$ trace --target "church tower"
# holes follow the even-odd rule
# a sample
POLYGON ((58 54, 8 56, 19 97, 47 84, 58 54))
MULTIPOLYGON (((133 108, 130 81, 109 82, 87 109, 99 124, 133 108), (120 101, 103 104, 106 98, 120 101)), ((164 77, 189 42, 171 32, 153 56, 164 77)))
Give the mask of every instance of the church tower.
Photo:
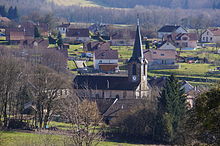
POLYGON ((140 30, 139 18, 138 17, 137 26, 135 41, 132 55, 129 61, 128 62, 128 79, 130 84, 135 84, 139 85, 137 90, 136 93, 136 98, 142 98, 143 96, 147 96, 148 87, 147 84, 147 67, 148 63, 146 59, 144 58, 142 46, 142 40, 140 30))

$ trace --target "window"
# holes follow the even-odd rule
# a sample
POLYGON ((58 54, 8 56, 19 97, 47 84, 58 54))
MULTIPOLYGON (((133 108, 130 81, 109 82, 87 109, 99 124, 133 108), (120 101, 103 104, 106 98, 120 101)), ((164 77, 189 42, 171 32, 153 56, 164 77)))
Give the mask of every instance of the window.
POLYGON ((205 37, 203 37, 204 42, 205 41, 205 37))
POLYGON ((126 98, 127 94, 127 92, 125 90, 123 93, 123 98, 126 98))
POLYGON ((166 60, 162 60, 162 64, 166 64, 166 60))
POLYGON ((133 64, 132 67, 132 75, 136 75, 137 74, 136 69, 136 64, 133 64))
POLYGON ((97 94, 96 93, 95 98, 99 98, 99 94, 97 94))
POLYGON ((209 35, 209 32, 207 30, 207 35, 209 35))
POLYGON ((210 41, 212 41, 212 37, 210 37, 210 41))
POLYGON ((153 54, 156 54, 156 52, 153 52, 153 54))
POLYGON ((119 95, 116 95, 116 98, 119 99, 119 95))
POLYGON ((166 56, 163 54, 161 54, 161 56, 166 56))
POLYGON ((182 40, 188 40, 188 38, 187 37, 183 37, 182 40))
POLYGON ((145 76, 146 74, 146 65, 144 65, 143 70, 145 76))

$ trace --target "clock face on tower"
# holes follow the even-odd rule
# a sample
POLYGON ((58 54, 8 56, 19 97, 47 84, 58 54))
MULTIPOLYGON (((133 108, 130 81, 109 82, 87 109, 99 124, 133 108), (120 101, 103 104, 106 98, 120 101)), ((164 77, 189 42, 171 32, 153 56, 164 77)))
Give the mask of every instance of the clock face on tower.
POLYGON ((134 81, 138 80, 137 79, 137 78, 134 74, 132 77, 133 82, 134 81))

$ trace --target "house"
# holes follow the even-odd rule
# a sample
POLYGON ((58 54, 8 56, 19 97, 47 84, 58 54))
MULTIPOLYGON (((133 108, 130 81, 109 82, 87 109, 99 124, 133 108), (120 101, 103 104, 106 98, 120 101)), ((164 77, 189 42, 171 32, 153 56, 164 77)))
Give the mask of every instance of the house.
POLYGON ((5 33, 6 37, 6 41, 10 42, 8 43, 11 44, 19 44, 20 42, 25 40, 25 33, 24 28, 20 27, 21 28, 17 27, 13 27, 15 28, 6 28, 5 33))
POLYGON ((178 65, 174 64, 176 63, 176 58, 177 52, 174 50, 163 50, 159 49, 155 50, 153 49, 149 49, 150 50, 146 50, 144 53, 145 58, 148 60, 148 68, 151 69, 174 69, 178 68, 178 65))
POLYGON ((202 33, 200 41, 203 43, 216 43, 220 42, 220 28, 209 28, 202 33))
POLYGON ((55 28, 62 34, 66 35, 67 29, 70 25, 70 23, 63 23, 55 28))
POLYGON ((169 35, 173 33, 187 33, 187 30, 181 26, 173 25, 166 25, 162 27, 157 31, 158 35, 158 38, 162 39, 165 35, 169 35))
POLYGON ((156 49, 163 50, 176 50, 176 48, 171 42, 167 41, 162 41, 164 42, 159 42, 156 47, 158 48, 156 49))
POLYGON ((133 31, 129 29, 111 29, 110 32, 110 40, 111 46, 132 46, 135 39, 135 31, 133 31))
POLYGON ((41 35, 41 36, 45 37, 48 37, 49 35, 49 25, 45 23, 39 23, 35 26, 38 28, 41 35))
POLYGON ((118 52, 117 50, 113 50, 107 49, 109 50, 96 50, 94 53, 94 60, 93 58, 94 64, 94 68, 101 71, 105 72, 109 72, 116 71, 118 68, 118 52))
POLYGON ((78 41, 81 42, 86 42, 90 40, 90 36, 89 29, 85 28, 68 28, 66 34, 66 36, 65 41, 70 42, 78 41))
POLYGON ((163 39, 164 40, 171 42, 178 48, 182 48, 180 49, 187 48, 193 48, 191 49, 197 48, 197 46, 198 38, 196 33, 173 33, 169 35, 165 35, 163 39))
POLYGON ((49 44, 49 41, 45 39, 35 39, 31 40, 25 40, 21 42, 20 43, 20 47, 23 48, 37 48, 44 49, 48 48, 49 44))
MULTIPOLYGON (((98 99, 102 100, 107 99, 114 99, 112 100, 121 99, 141 99, 148 96, 149 94, 149 90, 147 80, 147 61, 148 60, 144 59, 144 56, 142 48, 142 43, 139 25, 137 25, 137 28, 135 41, 133 50, 133 54, 128 62, 128 73, 126 76, 120 75, 78 75, 74 78, 73 82, 74 84, 74 88, 78 90, 79 91, 78 96, 83 97, 87 96, 93 99, 98 99)), ((102 53, 100 57, 102 60, 102 53)), ((116 55, 113 56, 116 58, 116 55)), ((105 53, 104 56, 106 56, 105 53)))
POLYGON ((85 42, 83 45, 83 50, 87 52, 92 52, 96 50, 109 50, 110 48, 110 43, 108 42, 92 41, 88 42, 85 42))

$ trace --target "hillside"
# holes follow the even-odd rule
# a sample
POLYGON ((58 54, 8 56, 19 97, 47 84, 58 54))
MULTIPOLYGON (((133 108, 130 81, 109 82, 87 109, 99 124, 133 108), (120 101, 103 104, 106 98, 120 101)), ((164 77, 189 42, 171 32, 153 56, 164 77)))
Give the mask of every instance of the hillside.
POLYGON ((124 8, 133 8, 138 5, 145 6, 155 6, 171 8, 177 8, 192 9, 211 8, 220 8, 220 0, 196 0, 49 0, 47 1, 51 1, 58 5, 65 6, 75 5, 86 6, 103 6, 107 7, 124 8))

